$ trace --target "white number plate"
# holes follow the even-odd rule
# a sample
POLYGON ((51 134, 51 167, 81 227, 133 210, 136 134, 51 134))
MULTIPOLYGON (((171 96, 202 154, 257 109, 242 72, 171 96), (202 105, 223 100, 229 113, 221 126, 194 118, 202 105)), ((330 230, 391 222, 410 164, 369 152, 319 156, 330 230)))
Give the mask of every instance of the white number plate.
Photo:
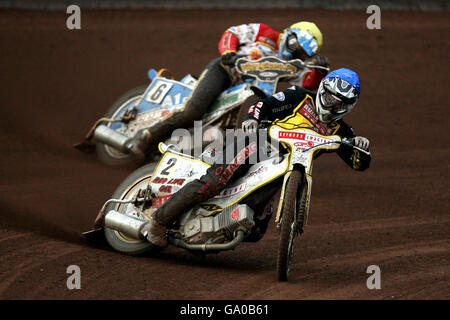
POLYGON ((154 87, 149 91, 145 99, 146 101, 151 103, 160 104, 163 100, 166 95, 173 85, 172 83, 164 81, 165 80, 158 80, 158 84, 157 82, 154 87))

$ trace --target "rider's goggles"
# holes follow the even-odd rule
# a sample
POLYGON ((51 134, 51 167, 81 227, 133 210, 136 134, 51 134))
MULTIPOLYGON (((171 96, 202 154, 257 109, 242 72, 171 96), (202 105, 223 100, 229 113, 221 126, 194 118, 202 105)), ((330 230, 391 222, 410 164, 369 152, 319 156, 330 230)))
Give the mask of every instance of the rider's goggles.
POLYGON ((350 106, 354 104, 356 101, 356 97, 350 99, 336 93, 332 93, 325 89, 321 96, 322 104, 323 104, 323 108, 335 114, 341 114, 347 112, 350 106))
POLYGON ((288 35, 287 42, 287 48, 289 52, 293 53, 300 52, 301 48, 302 49, 300 45, 296 35, 293 33, 292 33, 288 35))
POLYGON ((300 58, 303 52, 310 57, 317 53, 318 49, 318 44, 315 38, 307 32, 303 30, 297 29, 294 31, 289 31, 286 41, 286 45, 287 51, 291 53, 295 58, 300 58))

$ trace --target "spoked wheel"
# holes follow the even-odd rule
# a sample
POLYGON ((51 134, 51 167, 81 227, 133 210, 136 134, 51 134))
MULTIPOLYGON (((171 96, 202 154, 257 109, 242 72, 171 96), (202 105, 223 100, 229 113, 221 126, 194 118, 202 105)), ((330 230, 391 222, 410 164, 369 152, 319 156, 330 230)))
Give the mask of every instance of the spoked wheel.
MULTIPOLYGON (((132 154, 126 154, 101 142, 96 142, 96 151, 98 156, 102 162, 108 165, 116 167, 135 167, 139 164, 139 160, 132 154)), ((145 92, 148 85, 144 85, 133 89, 129 91, 119 98, 110 108, 105 115, 106 118, 117 118, 120 113, 125 109, 129 108, 140 100, 145 92)), ((111 123, 107 124, 107 126, 110 127, 111 123)))
MULTIPOLYGON (((119 186, 113 194, 112 198, 121 200, 133 198, 139 191, 146 188, 152 176, 157 164, 153 163, 144 166, 131 173, 119 186)), ((116 230, 105 227, 104 232, 105 237, 109 245, 114 249, 119 252, 131 255, 139 255, 151 250, 157 248, 148 241, 139 239, 134 239, 116 230)), ((106 211, 115 210, 121 213, 135 216, 135 210, 133 210, 133 204, 128 204, 112 203, 107 206, 106 211)), ((147 218, 138 216, 140 218, 147 218)))
POLYGON ((292 262, 294 254, 295 242, 297 234, 302 227, 299 223, 303 224, 306 201, 306 185, 302 183, 303 181, 303 173, 295 169, 291 174, 287 185, 286 194, 284 201, 282 215, 280 237, 277 260, 277 272, 279 281, 287 281, 289 277, 292 262))

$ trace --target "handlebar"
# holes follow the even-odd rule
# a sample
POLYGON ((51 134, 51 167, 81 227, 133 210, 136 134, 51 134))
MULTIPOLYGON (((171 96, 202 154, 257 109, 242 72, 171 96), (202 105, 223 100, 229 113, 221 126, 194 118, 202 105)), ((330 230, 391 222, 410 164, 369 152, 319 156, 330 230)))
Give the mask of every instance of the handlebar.
POLYGON ((347 138, 342 138, 341 144, 351 148, 355 148, 355 146, 353 145, 351 140, 347 138))
MULTIPOLYGON (((258 125, 258 129, 265 129, 269 127, 273 124, 275 123, 275 122, 268 120, 261 120, 258 125)), ((348 147, 349 147, 353 149, 356 148, 352 143, 352 139, 351 139, 344 137, 345 138, 341 138, 341 142, 335 142, 348 147)), ((357 149, 359 149, 358 147, 357 149)))
POLYGON ((306 69, 307 68, 314 69, 320 69, 325 70, 329 72, 330 70, 330 68, 328 67, 318 66, 320 65, 305 64, 306 69))

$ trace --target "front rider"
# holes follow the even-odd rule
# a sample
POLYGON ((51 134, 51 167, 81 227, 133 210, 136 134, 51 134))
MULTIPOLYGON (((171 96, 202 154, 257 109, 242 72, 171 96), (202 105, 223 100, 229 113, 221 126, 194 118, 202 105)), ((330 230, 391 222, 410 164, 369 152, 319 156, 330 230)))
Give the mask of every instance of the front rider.
MULTIPOLYGON (((371 159, 369 148, 369 140, 361 136, 356 136, 351 126, 341 119, 356 106, 360 93, 359 76, 352 70, 342 68, 329 73, 320 83, 317 94, 313 92, 297 86, 292 87, 267 98, 250 107, 247 118, 242 125, 244 132, 248 133, 254 131, 261 120, 267 119, 272 121, 277 119, 282 122, 284 120, 290 123, 312 127, 317 132, 323 135, 337 135, 350 140, 357 149, 342 145, 336 152, 353 170, 362 171, 369 167, 371 159)), ((217 163, 213 164, 202 177, 189 183, 176 193, 155 212, 144 230, 147 240, 155 245, 163 247, 167 244, 165 236, 168 227, 183 213, 197 204, 218 194, 230 180, 248 170, 249 166, 246 160, 259 150, 255 141, 247 143, 244 149, 234 151, 235 158, 229 164, 217 163)))
MULTIPOLYGON (((183 109, 168 114, 165 119, 152 126, 137 133, 134 138, 130 139, 128 146, 135 154, 142 158, 150 145, 154 142, 161 141, 177 128, 183 128, 191 126, 195 120, 200 120, 210 106, 221 93, 239 80, 239 75, 234 68, 237 58, 241 56, 254 60, 267 56, 278 56, 286 60, 295 59, 307 60, 318 66, 328 67, 329 63, 326 56, 316 56, 323 44, 322 33, 313 22, 300 22, 292 25, 281 33, 274 30, 262 23, 245 24, 228 28, 223 34, 218 46, 221 57, 215 59, 210 62, 200 76, 197 85, 186 102, 183 109)), ((294 83, 310 90, 317 90, 319 83, 327 73, 322 69, 306 69, 294 83)))

